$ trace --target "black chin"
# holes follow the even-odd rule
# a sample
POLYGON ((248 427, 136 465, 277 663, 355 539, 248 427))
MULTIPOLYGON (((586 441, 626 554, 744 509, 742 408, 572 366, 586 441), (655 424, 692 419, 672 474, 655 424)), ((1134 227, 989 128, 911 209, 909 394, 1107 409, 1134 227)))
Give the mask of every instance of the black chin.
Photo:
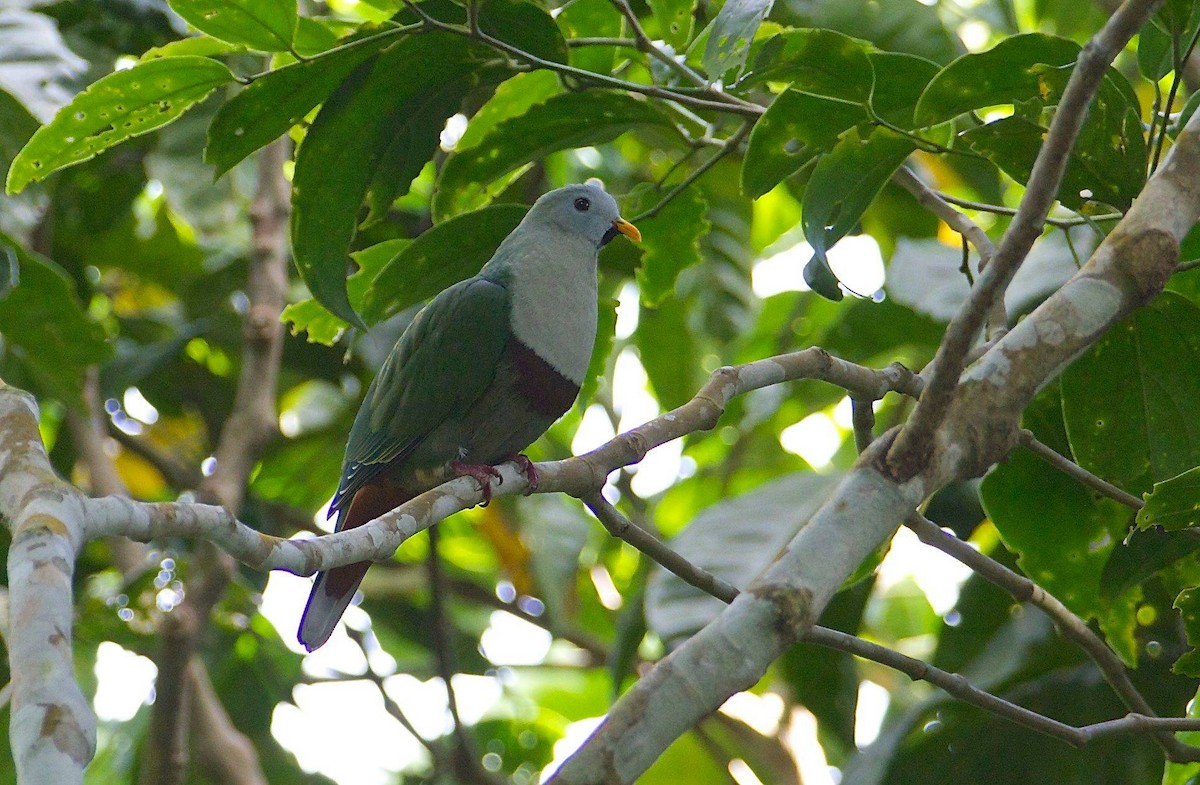
POLYGON ((615 225, 609 228, 604 234, 600 243, 601 247, 605 246, 617 236, 618 236, 619 232, 615 225))

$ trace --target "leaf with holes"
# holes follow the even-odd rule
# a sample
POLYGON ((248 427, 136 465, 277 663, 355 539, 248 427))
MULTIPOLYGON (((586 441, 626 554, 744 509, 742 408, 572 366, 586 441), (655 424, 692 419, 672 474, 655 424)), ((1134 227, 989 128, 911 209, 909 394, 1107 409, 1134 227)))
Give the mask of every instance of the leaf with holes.
POLYGON ((1064 372, 1062 379, 1063 411, 1071 449, 1077 464, 1135 495, 1150 491, 1154 483, 1168 480, 1200 464, 1200 424, 1194 416, 1200 405, 1200 309, 1184 297, 1169 291, 1113 328, 1064 372))
POLYGON ((924 126, 939 124, 964 113, 992 106, 1038 100, 1054 103, 1061 92, 1059 84, 1066 84, 1053 76, 1055 70, 1068 73, 1075 63, 1080 51, 1079 45, 1068 39, 1037 33, 1009 37, 988 51, 963 55, 941 70, 925 89, 915 109, 915 121, 924 126))
POLYGON ((1145 498, 1145 506, 1138 511, 1136 520, 1139 527, 1144 529, 1159 525, 1167 531, 1196 527, 1200 522, 1200 467, 1196 467, 1176 476, 1154 484, 1153 489, 1145 498))
POLYGON ((519 223, 529 208, 524 205, 505 204, 492 206, 456 217, 429 229, 395 255, 379 272, 366 290, 363 299, 363 316, 370 323, 378 322, 431 297, 447 287, 476 273, 491 257, 500 243, 519 223))
POLYGON ((757 84, 765 81, 788 82, 793 89, 828 97, 841 99, 865 105, 870 98, 875 76, 868 54, 874 49, 869 43, 829 30, 815 29, 789 30, 772 38, 763 45, 756 56, 752 72, 743 80, 745 84, 757 84))
POLYGON ((297 268, 315 298, 333 313, 358 327, 364 325, 347 300, 345 279, 350 246, 356 231, 360 207, 377 180, 381 165, 392 163, 393 194, 405 189, 437 147, 441 123, 433 123, 428 107, 436 107, 439 112, 453 111, 455 95, 460 100, 472 86, 477 65, 470 42, 446 33, 430 33, 398 41, 347 79, 320 110, 298 151, 293 187, 292 243, 297 268))
POLYGON ((500 122, 474 147, 450 155, 440 174, 432 206, 435 218, 440 221, 452 215, 470 211, 486 204, 492 198, 487 186, 494 180, 554 152, 608 142, 635 128, 654 127, 673 129, 670 119, 650 103, 624 94, 587 92, 557 95, 531 107, 525 114, 500 122))
POLYGON ((324 54, 277 69, 257 79, 222 105, 210 125, 204 154, 206 162, 215 165, 218 178, 249 155, 285 133, 315 107, 327 99, 355 68, 393 40, 379 39, 350 43, 324 54))
POLYGON ((684 51, 691 37, 694 21, 692 12, 695 0, 648 0, 649 5, 659 26, 659 36, 665 41, 677 52, 684 51))
POLYGON ((749 54, 750 46, 761 23, 773 5, 773 0, 727 0, 717 15, 711 27, 702 62, 710 78, 719 80, 726 72, 744 65, 749 54))
POLYGON ((758 198, 769 191, 782 180, 798 171, 822 153, 833 149, 842 133, 869 118, 863 106, 789 89, 778 96, 755 124, 750 136, 741 171, 742 191, 752 198, 758 198))
POLYGON ((268 52, 291 50, 297 19, 296 0, 168 0, 171 8, 198 30, 229 43, 244 45, 251 49, 268 52))
POLYGON ((87 160, 110 147, 168 124, 219 86, 232 81, 233 77, 227 66, 202 56, 155 59, 106 76, 90 86, 61 110, 49 124, 39 129, 16 157, 8 173, 6 186, 9 193, 17 193, 32 182, 40 181, 56 170, 87 160))
POLYGON ((856 129, 847 132, 830 152, 819 159, 806 187, 802 204, 802 222, 805 236, 820 263, 827 268, 826 251, 855 227, 864 212, 892 175, 915 148, 912 141, 885 128, 876 128, 864 139, 856 129))

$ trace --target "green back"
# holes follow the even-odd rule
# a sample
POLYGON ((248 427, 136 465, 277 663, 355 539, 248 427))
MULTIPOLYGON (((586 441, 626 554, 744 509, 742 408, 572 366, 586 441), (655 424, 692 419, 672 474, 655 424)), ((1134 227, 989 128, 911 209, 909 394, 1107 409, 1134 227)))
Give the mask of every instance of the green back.
MULTIPOLYGON (((388 468, 402 469, 404 461, 439 424, 463 415, 491 384, 511 331, 509 290, 493 280, 473 277, 447 288, 420 311, 398 341, 367 392, 349 435, 339 488, 330 507, 331 515, 341 510, 359 489, 388 468)), ((455 459, 455 455, 435 456, 435 464, 455 459)))

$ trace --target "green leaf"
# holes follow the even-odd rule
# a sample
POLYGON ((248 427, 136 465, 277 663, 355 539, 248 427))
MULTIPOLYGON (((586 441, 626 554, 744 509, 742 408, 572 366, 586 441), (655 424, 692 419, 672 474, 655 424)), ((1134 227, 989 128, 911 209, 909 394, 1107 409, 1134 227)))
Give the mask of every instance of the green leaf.
POLYGON ((482 31, 497 39, 517 46, 524 51, 546 60, 565 64, 568 59, 568 49, 565 41, 552 17, 538 5, 524 0, 490 0, 481 4, 479 21, 482 31))
POLYGON ((1089 471, 1137 495, 1151 490, 1153 483, 1168 480, 1200 464, 1200 423, 1193 414, 1200 409, 1200 378, 1195 371, 1200 365, 1200 308, 1171 291, 1111 329, 1098 343, 1065 371, 1062 378, 1063 410, 1072 453, 1077 463, 1089 471))
POLYGON ((963 51, 962 43, 941 18, 939 8, 910 0, 874 0, 869 3, 849 3, 844 0, 806 0, 802 3, 780 4, 775 10, 775 17, 781 22, 796 27, 828 29, 868 41, 881 49, 892 52, 902 52, 923 57, 939 63, 946 63, 963 51))
POLYGON ((500 122, 476 146, 450 155, 441 172, 433 202, 433 212, 436 221, 477 208, 491 200, 486 186, 503 175, 557 151, 606 143, 635 128, 656 126, 671 128, 670 120, 650 103, 625 94, 588 92, 557 95, 533 106, 525 114, 500 122))
POLYGON ((1179 475, 1163 481, 1154 483, 1153 489, 1145 498, 1145 506, 1138 511, 1136 518, 1138 526, 1143 529, 1159 525, 1169 532, 1194 527, 1200 523, 1200 465, 1179 475))
POLYGON ((231 43, 205 35, 198 35, 171 41, 165 44, 147 50, 140 55, 138 59, 144 61, 164 57, 192 56, 211 57, 246 51, 244 46, 231 43))
POLYGON ((14 160, 7 177, 7 192, 17 193, 30 183, 42 180, 56 170, 84 161, 117 144, 168 124, 219 86, 234 79, 229 69, 217 61, 201 57, 158 58, 108 75, 94 83, 62 109, 49 124, 39 129, 14 160))
MULTIPOLYGON (((961 136, 974 150, 985 156, 1016 181, 1026 184, 1032 173, 1033 165, 1040 151, 1048 129, 1013 115, 964 132, 961 136)), ((1112 160, 1093 158, 1085 162, 1077 152, 1072 152, 1057 197, 1067 208, 1080 209, 1093 200, 1126 209, 1141 188, 1132 182, 1123 182, 1109 175, 1119 176, 1125 173, 1107 171, 1097 168, 1112 160)), ((1138 180, 1142 179, 1140 173, 1135 175, 1138 180)))
POLYGON ((299 122, 316 106, 327 99, 334 89, 345 80, 358 65, 389 43, 391 39, 374 39, 349 43, 321 55, 277 69, 257 79, 222 105, 209 128, 207 145, 204 153, 205 161, 216 166, 218 178, 249 155, 282 135, 299 122))
POLYGON ((752 198, 757 198, 768 192, 784 179, 810 163, 822 153, 832 150, 841 134, 850 128, 868 119, 864 106, 789 89, 777 97, 757 121, 751 133, 742 166, 741 183, 743 192, 752 198))
POLYGON ((470 119, 466 129, 455 146, 454 151, 461 151, 478 145, 495 126, 504 120, 524 114, 534 105, 541 103, 562 90, 556 74, 547 69, 517 74, 499 85, 492 96, 470 119))
POLYGON ((677 52, 683 52, 691 37, 694 21, 692 13, 695 0, 648 0, 649 5, 659 25, 659 36, 677 52))
POLYGON ((364 326, 348 302, 345 285, 347 255, 357 226, 359 210, 369 191, 379 187, 377 178, 382 165, 403 182, 392 187, 395 194, 406 188, 436 147, 441 123, 433 123, 424 109, 432 105, 445 112, 451 105, 453 95, 464 96, 473 83, 475 65, 470 44, 465 39, 445 33, 430 33, 403 39, 382 52, 372 63, 361 66, 323 105, 298 152, 293 185, 292 242, 296 265, 315 299, 339 317, 357 326, 364 326))
MULTIPOLYGON (((1016 450, 1007 461, 996 466, 982 481, 981 494, 984 507, 1007 547, 1018 555, 1018 562, 1024 573, 1086 619, 1104 614, 1106 605, 1101 599, 1101 578, 1111 553, 1124 536, 1132 513, 1112 500, 1096 497, 1089 489, 1026 450, 1016 450)), ((1066 450, 1057 387, 1051 387, 1041 393, 1026 411, 1022 422, 1042 441, 1059 450, 1066 450)))
POLYGON ((45 388, 42 392, 72 403, 78 399, 82 386, 84 369, 107 359, 112 354, 103 329, 88 316, 77 296, 74 283, 66 273, 53 262, 24 248, 6 235, 0 233, 0 255, 10 274, 8 283, 13 285, 4 298, 0 310, 0 332, 3 336, 4 350, 14 355, 45 388), (13 258, 18 265, 14 276, 11 264, 13 258))
POLYGON ((456 217, 431 228, 405 247, 381 269, 365 292, 363 303, 363 316, 370 323, 377 322, 431 297, 452 284, 475 274, 491 257, 500 243, 519 223, 529 208, 524 205, 505 204, 492 206, 456 217))
MULTIPOLYGON (((655 217, 641 220, 642 243, 645 253, 637 277, 642 302, 649 307, 656 307, 673 293, 679 271, 700 261, 699 239, 708 233, 710 225, 706 218, 707 202, 698 188, 689 187, 669 202, 655 217)), ((661 198, 650 191, 649 198, 661 198)))
POLYGON ((1049 80, 1055 68, 1068 73, 1077 58, 1081 47, 1071 40, 1038 33, 1030 33, 1007 38, 988 51, 964 55, 945 67, 928 85, 921 96, 915 111, 915 121, 924 126, 945 122, 961 114, 991 106, 1023 102, 1035 99, 1046 101, 1056 94, 1059 79, 1049 80))
POLYGON ((698 353, 696 335, 688 320, 688 303, 677 298, 669 298, 656 307, 640 306, 638 328, 633 335, 641 362, 655 396, 664 409, 673 409, 688 401, 700 386, 702 382, 695 359, 698 353))
POLYGON ((197 29, 214 37, 233 44, 241 44, 253 49, 266 52, 287 51, 291 48, 297 21, 296 0, 169 0, 172 9, 197 29))
POLYGON ((812 291, 829 300, 836 302, 840 301, 845 297, 838 280, 831 268, 826 257, 815 255, 805 264, 802 272, 804 281, 812 291))
MULTIPOLYGON (((564 5, 556 20, 564 35, 569 38, 603 37, 608 38, 620 37, 623 27, 623 17, 616 12, 609 0, 575 0, 564 5)), ((575 67, 606 75, 612 74, 618 50, 616 47, 601 46, 574 47, 570 51, 570 64, 575 67)))
MULTIPOLYGON (((678 535, 670 541, 672 548, 694 564, 743 589, 807 523, 842 478, 837 474, 819 475, 808 472, 798 472, 775 479, 741 495, 725 499, 705 509, 678 535)), ((646 612, 648 626, 670 647, 675 646, 707 624, 724 609, 726 604, 657 566, 652 573, 647 585, 646 612)))
POLYGON ((870 52, 868 56, 874 72, 874 81, 870 102, 875 115, 896 126, 907 129, 913 129, 917 127, 914 117, 915 106, 925 88, 940 70, 936 63, 917 56, 890 52, 870 52))
POLYGON ((826 97, 851 101, 865 106, 870 99, 875 76, 868 54, 874 48, 865 42, 830 30, 814 29, 788 30, 772 38, 764 44, 755 59, 753 70, 743 81, 747 84, 756 84, 764 81, 789 82, 793 89, 826 97))
MULTIPOLYGON (((298 334, 305 331, 309 342, 327 345, 332 345, 350 325, 321 306, 315 299, 308 298, 285 307, 281 315, 281 320, 291 324, 292 334, 298 334)), ((392 239, 351 254, 359 269, 347 279, 348 300, 356 312, 361 311, 366 292, 377 273, 412 241, 407 239, 392 239)))
POLYGON ((804 234, 821 264, 827 268, 826 251, 854 228, 867 208, 892 175, 915 148, 912 141, 885 128, 875 128, 864 140, 855 129, 846 133, 832 151, 819 159, 807 185, 802 202, 804 234))
POLYGON ((759 26, 771 8, 774 0, 726 0, 713 23, 702 60, 704 67, 710 78, 717 80, 730 70, 741 67, 746 61, 750 47, 759 26))
POLYGON ((1153 82, 1158 82, 1174 69, 1171 36, 1154 24, 1146 24, 1139 33, 1137 52, 1137 57, 1139 69, 1146 78, 1153 82))

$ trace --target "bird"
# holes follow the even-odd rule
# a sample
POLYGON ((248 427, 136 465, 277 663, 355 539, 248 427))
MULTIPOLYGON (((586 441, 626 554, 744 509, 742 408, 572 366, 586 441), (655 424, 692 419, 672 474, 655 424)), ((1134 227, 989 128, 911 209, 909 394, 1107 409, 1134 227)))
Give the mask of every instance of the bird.
MULTIPOLYGON (((485 503, 491 499, 491 480, 500 476, 493 464, 514 459, 535 490, 539 476, 523 452, 574 404, 590 362, 597 325, 597 265, 599 249, 620 234, 640 243, 640 231, 620 216, 617 203, 595 179, 544 193, 477 274, 436 294, 405 329, 366 392, 349 434, 338 487, 329 505, 329 517, 337 515, 336 532, 363 525, 453 476, 471 476, 480 482, 485 503)), ((310 653, 328 641, 371 563, 360 562, 318 573, 299 625, 298 640, 310 653)))

